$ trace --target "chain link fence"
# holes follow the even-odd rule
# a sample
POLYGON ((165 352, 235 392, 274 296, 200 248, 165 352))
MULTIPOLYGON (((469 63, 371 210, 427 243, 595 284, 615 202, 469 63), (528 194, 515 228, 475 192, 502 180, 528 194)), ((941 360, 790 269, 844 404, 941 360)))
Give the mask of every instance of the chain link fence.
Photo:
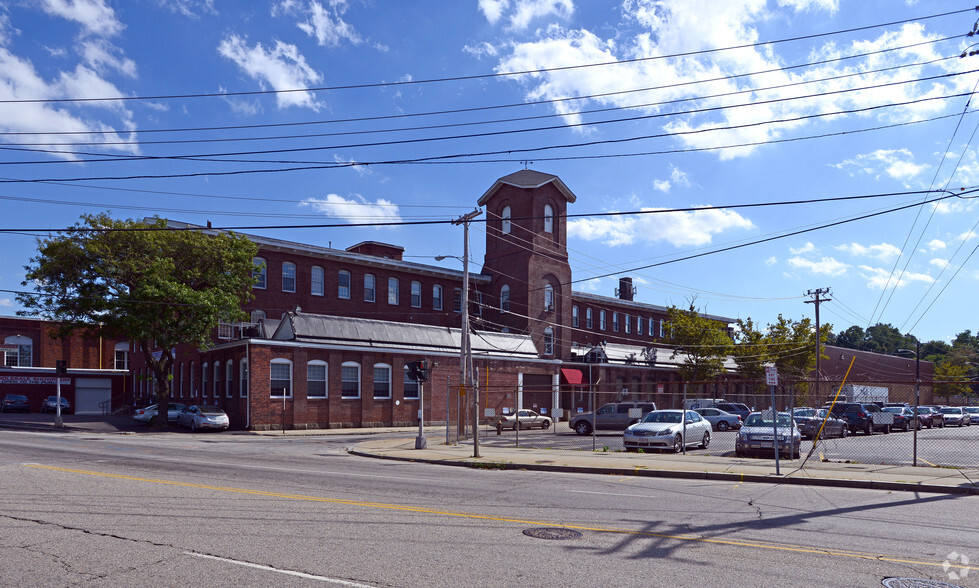
MULTIPOLYGON (((688 420, 708 419, 709 445, 702 449, 704 423, 686 423, 697 436, 689 435, 685 454, 774 460, 771 440, 774 433, 771 420, 772 390, 762 382, 721 382, 667 383, 629 389, 614 385, 572 389, 532 388, 482 391, 479 414, 480 444, 564 451, 625 452, 624 430, 653 410, 688 408, 699 413, 688 420), (744 450, 751 435, 767 440, 767 449, 744 450), (767 429, 744 426, 767 417, 767 429), (742 412, 732 419, 712 407, 731 413, 742 412)), ((798 437, 798 452, 803 459, 859 463, 953 467, 979 466, 979 410, 974 399, 958 397, 932 397, 932 389, 907 382, 879 382, 843 385, 839 382, 796 381, 776 387, 773 402, 779 413, 791 413, 795 417, 787 422, 788 431, 779 433, 784 459, 791 456, 788 439, 798 437)), ((464 423, 453 427, 461 442, 471 439, 472 411, 464 423)), ((671 445, 662 451, 673 452, 678 446, 671 445)), ((657 451, 652 446, 641 451, 657 451)))

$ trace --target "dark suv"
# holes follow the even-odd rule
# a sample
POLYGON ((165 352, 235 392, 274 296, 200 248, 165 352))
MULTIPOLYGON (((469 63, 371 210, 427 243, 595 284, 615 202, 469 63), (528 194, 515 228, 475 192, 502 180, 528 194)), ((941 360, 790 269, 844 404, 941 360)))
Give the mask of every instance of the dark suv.
POLYGON ((637 422, 649 412, 656 410, 656 405, 652 402, 621 402, 602 405, 595 413, 580 413, 573 416, 569 421, 569 427, 579 435, 588 435, 592 433, 594 424, 594 430, 624 430, 630 425, 637 422))
POLYGON ((885 433, 889 433, 890 429, 890 425, 885 423, 875 423, 873 415, 882 412, 880 407, 875 404, 869 404, 846 402, 837 402, 832 409, 833 416, 846 421, 851 434, 860 431, 867 435, 871 435, 875 429, 880 430, 885 433))

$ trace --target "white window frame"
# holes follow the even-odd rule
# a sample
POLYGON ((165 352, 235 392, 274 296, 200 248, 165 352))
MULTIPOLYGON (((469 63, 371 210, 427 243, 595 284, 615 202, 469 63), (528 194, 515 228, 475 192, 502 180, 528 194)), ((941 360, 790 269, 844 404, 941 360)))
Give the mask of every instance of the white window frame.
POLYGON ((443 310, 443 286, 436 284, 433 287, 433 310, 443 310))
POLYGON ((643 335, 643 326, 644 320, 642 316, 637 316, 636 327, 636 331, 637 335, 643 335))
POLYGON ((352 277, 350 272, 346 270, 340 270, 338 273, 338 288, 337 295, 339 299, 351 299, 352 283, 352 277))
POLYGON ((510 288, 508 284, 504 284, 501 288, 500 293, 500 310, 503 312, 510 312, 510 288))
POLYGON ((8 336, 4 340, 4 345, 12 347, 16 345, 17 351, 1 352, 0 356, 3 356, 3 360, 0 364, 13 367, 33 367, 33 340, 29 337, 21 335, 8 336))
POLYGON ((555 303, 554 290, 553 286, 549 283, 545 283, 544 288, 544 311, 553 311, 555 303))
POLYGON ((463 294, 461 288, 453 288, 453 312, 458 313, 462 313, 462 298, 463 294))
POLYGON ((208 386, 209 362, 203 362, 201 368, 201 399, 207 398, 208 386))
POLYGON ((407 369, 403 369, 403 398, 406 400, 418 400, 420 384, 416 380, 409 378, 407 369))
POLYGON ((654 337, 656 336, 655 323, 655 317, 648 317, 648 332, 649 336, 654 337))
POLYGON ((220 391, 220 380, 222 371, 221 368, 221 361, 215 361, 213 365, 214 370, 213 393, 213 397, 216 401, 221 396, 220 391))
POLYGON ((253 289, 267 289, 267 273, 268 265, 266 260, 261 257, 254 257, 252 261, 254 266, 262 266, 257 269, 253 269, 252 276, 257 279, 253 289))
POLYGON ((311 281, 310 282, 310 293, 314 296, 325 296, 325 272, 324 268, 315 265, 311 267, 310 274, 311 281))
POLYGON ((572 305, 572 327, 578 328, 580 323, 580 313, 578 305, 572 305))
POLYGON ((294 384, 293 386, 293 363, 291 360, 283 358, 275 358, 270 361, 270 398, 291 398, 293 395, 294 384), (286 394, 276 393, 272 386, 272 382, 279 381, 284 381, 284 378, 274 378, 275 372, 272 366, 278 366, 284 365, 288 367, 288 390, 286 394))
POLYGON ((328 398, 329 394, 328 384, 329 368, 328 363, 323 360, 311 360, 307 362, 307 399, 319 400, 328 398), (311 395, 309 391, 311 382, 322 382, 323 395, 311 395), (312 376, 310 368, 322 368, 322 379, 314 378, 312 376))
POLYGON ((225 378, 226 376, 225 387, 225 394, 226 398, 233 398, 234 369, 234 361, 230 359, 226 361, 225 378))
POLYGON ((362 394, 361 391, 362 382, 361 373, 361 367, 359 363, 355 362, 343 362, 341 365, 341 397, 344 399, 360 399, 362 394), (344 391, 344 384, 351 382, 352 380, 345 379, 348 371, 343 368, 355 368, 357 377, 356 380, 357 392, 356 396, 350 395, 346 395, 344 391))
POLYGON ((543 335, 544 351, 544 355, 549 355, 549 356, 554 354, 554 333, 552 328, 549 326, 544 329, 543 335))
POLYGON ((123 341, 115 345, 114 350, 114 368, 117 370, 129 370, 129 345, 123 341), (120 353, 122 354, 121 363, 121 367, 120 364, 120 353))
POLYGON ((605 331, 607 327, 607 312, 603 309, 599 311, 599 328, 601 331, 605 331))
POLYGON ((631 334, 631 316, 628 314, 624 314, 624 318, 623 322, 624 328, 624 332, 627 334, 631 334))
POLYGON ((365 274, 364 279, 364 301, 374 303, 376 300, 376 277, 372 274, 365 274))
POLYGON ((244 358, 239 361, 239 397, 243 398, 247 398, 249 394, 249 378, 248 359, 244 358))
POLYGON ((612 316, 612 332, 619 332, 620 329, 619 314, 617 311, 613 311, 612 316))
POLYGON ((502 209, 501 214, 501 231, 503 235, 510 234, 512 229, 511 224, 511 209, 509 204, 502 209))
POLYGON ((544 232, 553 234, 554 215, 554 211, 553 207, 549 204, 545 204, 544 209, 544 232))
POLYGON ((282 263, 282 292, 295 293, 297 284, 297 275, 296 264, 292 262, 287 261, 282 263), (291 280, 291 282, 287 282, 287 280, 291 280))
POLYGON ((594 320, 593 311, 589 306, 586 310, 586 329, 594 329, 594 320))
POLYGON ((414 308, 421 308, 422 304, 422 285, 420 281, 411 281, 410 286, 410 305, 414 308))
POLYGON ((389 305, 400 305, 400 280, 395 277, 389 277, 387 289, 387 301, 389 305))
POLYGON ((373 365, 373 399, 390 399, 392 396, 392 365, 382 363, 378 363, 373 365), (382 390, 380 396, 378 393, 378 386, 379 382, 378 377, 379 373, 386 374, 386 391, 382 390))

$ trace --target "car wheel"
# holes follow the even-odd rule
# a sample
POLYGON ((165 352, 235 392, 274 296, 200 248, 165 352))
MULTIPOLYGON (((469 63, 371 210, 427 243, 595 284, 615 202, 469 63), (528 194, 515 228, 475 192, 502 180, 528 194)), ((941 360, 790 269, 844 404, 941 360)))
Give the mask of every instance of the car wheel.
POLYGON ((883 432, 885 433, 883 434, 889 434, 891 431, 891 426, 885 424, 883 432))
POLYGON ((710 434, 709 432, 705 432, 700 446, 702 450, 703 449, 707 449, 709 447, 710 441, 710 434))
POLYGON ((847 437, 849 432, 847 427, 845 426, 841 428, 840 437, 841 438, 845 438, 847 437))
POLYGON ((197 424, 195 420, 190 421, 190 426, 191 432, 196 433, 198 429, 198 428, 197 424))
POLYGON ((871 422, 868 422, 865 427, 864 430, 864 434, 867 435, 872 435, 873 433, 873 427, 871 422))
POLYGON ((545 430, 549 428, 551 423, 550 422, 549 420, 544 420, 541 426, 542 430, 545 430))
POLYGON ((677 434, 674 439, 673 450, 674 453, 679 453, 683 450, 683 445, 682 436, 679 434, 677 434))
POLYGON ((148 425, 151 426, 151 427, 155 425, 157 421, 156 416, 149 418, 148 425))
POLYGON ((522 424, 518 421, 517 420, 514 424, 513 429, 514 431, 521 430, 523 429, 522 424))
POLYGON ((730 429, 730 426, 728 422, 722 420, 718 422, 716 426, 718 431, 726 431, 730 429))
POLYGON ((591 433, 591 427, 589 423, 585 421, 581 421, 576 424, 575 428, 575 432, 579 435, 583 436, 591 433))

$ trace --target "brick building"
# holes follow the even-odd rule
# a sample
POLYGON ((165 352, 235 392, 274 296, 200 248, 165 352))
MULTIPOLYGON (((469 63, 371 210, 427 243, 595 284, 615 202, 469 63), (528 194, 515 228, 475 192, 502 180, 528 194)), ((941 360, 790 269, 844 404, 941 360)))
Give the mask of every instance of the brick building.
POLYGON ((53 323, 36 318, 0 316, 0 391, 0 395, 10 393, 28 395, 33 412, 39 410, 43 399, 56 393, 57 383, 55 369, 57 360, 66 361, 67 373, 61 376, 61 393, 72 405, 73 411, 79 414, 96 414, 126 406, 131 402, 132 381, 129 377, 129 343, 98 330, 90 336, 77 333, 65 338, 54 337, 53 323))
MULTIPOLYGON (((261 265, 247 323, 218 325, 214 346, 207 350, 177 349, 172 400, 223 406, 237 429, 296 428, 415 424, 419 407, 419 387, 404 377, 406 362, 426 358, 435 364, 424 390, 426 421, 459 422, 466 390, 459 389, 463 272, 404 260, 401 246, 370 241, 339 249, 248 235, 260 247, 256 262, 261 265)), ((507 408, 534 408, 541 412, 588 410, 591 403, 626 397, 650 399, 665 407, 676 405, 677 361, 666 344, 666 307, 635 302, 631 278, 621 278, 613 297, 573 291, 573 276, 568 262, 566 212, 577 196, 556 176, 525 169, 497 180, 476 202, 485 210, 486 236, 485 257, 480 271, 470 271, 469 325, 481 416, 507 408), (584 391, 597 390, 602 396, 590 398, 584 391)), ((136 404, 153 398, 152 381, 137 377, 136 404)), ((148 376, 146 366, 134 361, 135 375, 148 376)), ((711 316, 725 329, 732 319, 711 316)))

